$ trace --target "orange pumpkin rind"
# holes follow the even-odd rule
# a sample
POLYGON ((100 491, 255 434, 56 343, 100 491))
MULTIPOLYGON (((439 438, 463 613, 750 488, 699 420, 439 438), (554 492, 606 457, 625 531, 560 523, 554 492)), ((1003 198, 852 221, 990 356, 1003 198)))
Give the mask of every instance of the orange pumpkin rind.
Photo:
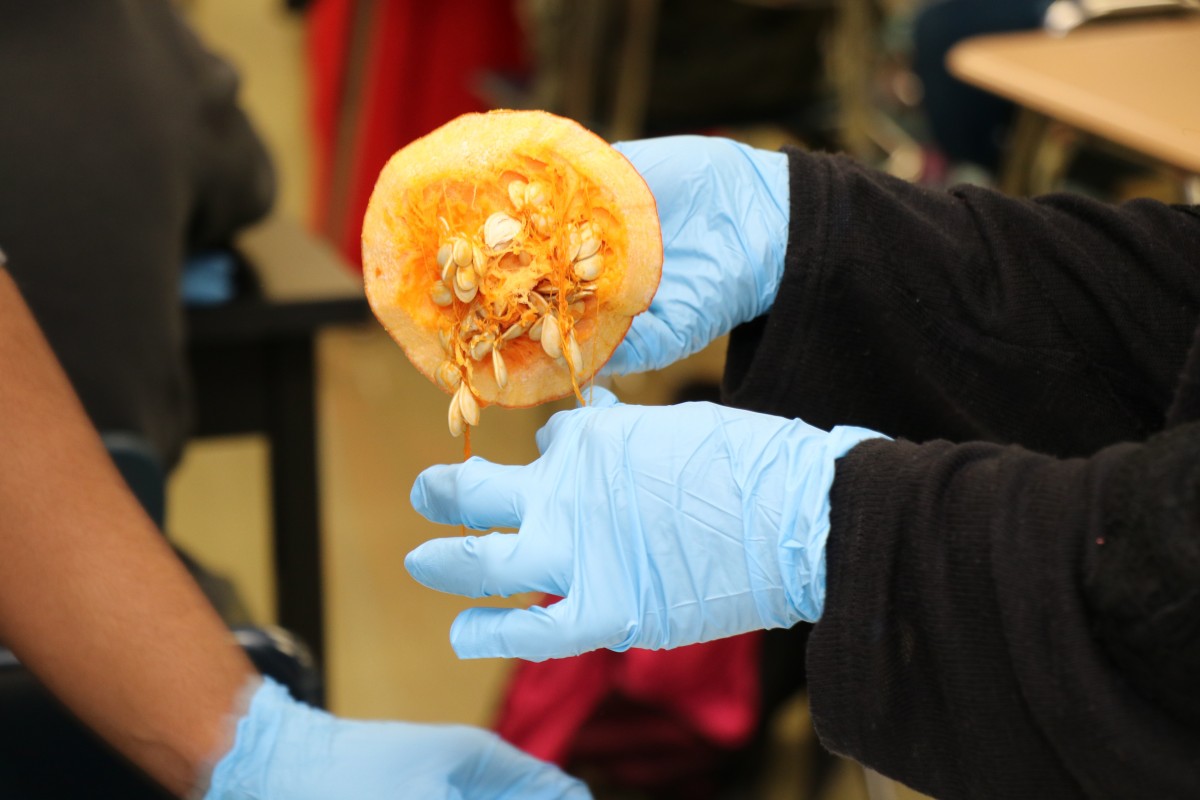
POLYGON ((654 198, 634 166, 602 139, 571 120, 536 111, 497 111, 461 116, 394 154, 379 176, 363 222, 363 258, 366 293, 375 315, 417 368, 452 396, 449 420, 453 434, 477 422, 479 405, 528 406, 574 394, 602 367, 625 335, 634 316, 648 308, 661 276, 662 244, 654 198))

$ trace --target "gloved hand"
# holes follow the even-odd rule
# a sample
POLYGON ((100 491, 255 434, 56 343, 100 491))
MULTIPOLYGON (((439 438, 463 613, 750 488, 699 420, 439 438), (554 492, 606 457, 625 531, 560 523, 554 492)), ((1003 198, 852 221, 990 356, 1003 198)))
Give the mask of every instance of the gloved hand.
POLYGON ((471 727, 345 721, 292 700, 281 686, 267 679, 256 690, 247 713, 238 721, 235 745, 216 765, 205 800, 325 800, 351 797, 361 800, 408 798, 459 800, 483 799, 585 800, 591 796, 587 789, 552 766, 518 751, 491 733, 471 727))
POLYGON ((824 596, 824 554, 835 460, 860 441, 880 434, 856 428, 837 428, 828 433, 801 422, 699 402, 667 407, 624 406, 605 390, 594 388, 594 405, 556 414, 536 437, 542 456, 527 467, 496 465, 478 458, 456 465, 431 467, 419 476, 412 490, 413 507, 433 521, 478 529, 519 526, 519 533, 431 540, 410 553, 405 563, 412 576, 430 588, 475 597, 538 591, 564 596, 556 605, 526 609, 475 608, 462 612, 451 628, 451 643, 460 657, 516 657, 535 660, 573 655, 600 648, 670 648, 764 628, 783 627, 820 617, 824 596))
POLYGON ((783 272, 789 220, 789 183, 787 155, 759 150, 726 139, 695 136, 681 136, 620 143, 616 146, 642 174, 656 199, 664 243, 662 280, 647 312, 635 317, 629 332, 604 369, 607 374, 624 374, 661 368, 701 349, 736 326, 764 314, 773 304, 783 272))

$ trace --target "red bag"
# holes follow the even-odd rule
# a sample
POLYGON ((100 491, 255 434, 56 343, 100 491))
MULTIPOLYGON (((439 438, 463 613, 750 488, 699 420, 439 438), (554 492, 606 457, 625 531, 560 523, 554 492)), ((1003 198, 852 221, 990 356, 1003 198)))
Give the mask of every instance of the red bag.
POLYGON ((754 633, 666 651, 631 650, 623 653, 601 650, 575 657, 535 663, 520 662, 508 687, 496 727, 501 736, 532 755, 554 762, 601 785, 653 792, 655 797, 674 796, 702 799, 714 789, 713 773, 723 766, 724 757, 748 745, 759 722, 761 633, 754 633))
POLYGON ((478 78, 487 71, 514 73, 526 69, 524 41, 511 0, 315 0, 308 12, 308 57, 315 172, 312 227, 332 241, 352 264, 361 264, 360 228, 368 199, 379 171, 396 150, 462 113, 487 109, 475 90, 478 78))

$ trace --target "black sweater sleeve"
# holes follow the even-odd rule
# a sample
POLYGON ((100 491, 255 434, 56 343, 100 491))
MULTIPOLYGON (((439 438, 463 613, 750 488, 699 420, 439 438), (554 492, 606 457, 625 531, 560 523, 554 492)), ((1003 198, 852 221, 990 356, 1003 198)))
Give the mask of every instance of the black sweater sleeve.
POLYGON ((840 460, 833 488, 826 608, 810 640, 807 667, 815 722, 825 744, 938 797, 1200 797, 1200 513, 1200 426, 1183 424, 1147 441, 1164 426, 1200 416, 1200 294, 1200 214, 1143 200, 1115 207, 1067 195, 1019 201, 973 187, 936 193, 879 175, 846 159, 791 152, 792 213, 785 276, 770 314, 733 332, 723 388, 730 403, 822 425, 858 424, 911 440, 864 442, 840 460))
POLYGON ((809 641, 808 674, 815 724, 824 744, 937 797, 1197 797, 1200 791, 1200 608, 1200 424, 1174 429, 1144 444, 1113 445, 1089 459, 1060 460, 1001 445, 870 441, 840 459, 832 492, 826 608, 809 641))
POLYGON ((738 329, 731 337, 725 389, 732 404, 803 418, 820 426, 853 423, 919 441, 937 438, 1018 443, 1056 455, 1085 455, 1114 442, 1142 438, 1159 429, 1200 314, 1200 215, 1193 209, 1138 200, 1117 207, 1066 194, 1020 201, 977 187, 935 192, 868 170, 847 158, 791 152, 791 225, 785 276, 770 315, 738 329))

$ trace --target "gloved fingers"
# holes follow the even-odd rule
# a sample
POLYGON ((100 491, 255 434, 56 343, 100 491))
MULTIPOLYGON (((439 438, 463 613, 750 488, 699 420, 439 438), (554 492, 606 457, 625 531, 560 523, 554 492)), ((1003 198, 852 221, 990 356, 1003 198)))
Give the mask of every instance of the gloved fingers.
POLYGON ((478 764, 463 787, 464 800, 564 800, 587 800, 592 796, 583 783, 567 775, 554 766, 528 755, 493 734, 493 740, 488 752, 481 754, 478 764))
POLYGON ((556 413, 535 433, 535 440, 540 454, 545 457, 555 442, 561 439, 568 439, 573 436, 574 440, 568 447, 580 447, 581 432, 585 426, 584 421, 588 413, 608 411, 621 405, 619 399, 609 391, 597 388, 596 393, 596 402, 590 406, 556 413))
POLYGON ((644 359, 639 358, 634 345, 627 337, 618 346, 611 357, 603 366, 599 372, 600 376, 614 376, 627 375, 637 371, 639 363, 644 363, 644 359))
POLYGON ((446 524, 462 525, 477 530, 499 527, 519 527, 523 511, 523 493, 530 476, 527 467, 495 464, 474 456, 462 464, 433 466, 427 469, 418 476, 411 490, 410 500, 414 509, 431 521, 446 524))
POLYGON ((558 552, 556 547, 522 547, 521 534, 492 533, 487 535, 437 539, 426 542, 408 554, 404 565, 415 580, 432 589, 473 598, 510 595, 530 591, 564 595, 568 592, 569 544, 558 552))
POLYGON ((590 398, 587 406, 556 413, 536 432, 535 439, 540 454, 545 456, 557 438, 567 435, 568 430, 577 431, 579 427, 577 423, 592 411, 613 408, 621 405, 620 401, 610 390, 594 385, 589 390, 590 398))
POLYGON ((572 656, 609 645, 607 641, 592 642, 586 627, 570 614, 570 598, 546 607, 536 606, 526 609, 474 608, 462 612, 451 626, 450 639, 455 653, 462 659, 501 657, 535 661, 572 656))
POLYGON ((592 384, 584 393, 585 399, 587 402, 587 408, 605 408, 615 406, 620 404, 619 398, 610 390, 604 387, 592 384))
MULTIPOLYGON (((688 164, 691 160, 686 153, 689 149, 705 146, 709 137, 690 135, 672 136, 617 142, 612 146, 626 157, 646 180, 657 200, 661 211, 664 198, 660 197, 652 173, 658 172, 660 167, 665 166, 674 169, 681 164, 688 164)), ((672 188, 669 181, 660 187, 668 191, 672 188)))
POLYGON ((571 422, 578 419, 578 415, 586 413, 585 409, 575 409, 556 413, 535 433, 535 439, 540 455, 545 456, 553 443, 569 427, 571 422))
MULTIPOLYGON (((664 319, 661 311, 652 306, 649 310, 635 317, 628 332, 612 356, 600 371, 600 375, 622 375, 661 369, 703 347, 708 342, 701 342, 698 347, 690 347, 685 343, 681 334, 676 333, 664 319)), ((681 325, 685 320, 677 320, 681 325)))
POLYGON ((657 149, 661 148, 661 139, 651 138, 652 139, 630 140, 613 143, 614 148, 628 159, 640 172, 642 168, 638 162, 644 161, 648 162, 652 160, 656 162, 660 159, 650 157, 657 149))

